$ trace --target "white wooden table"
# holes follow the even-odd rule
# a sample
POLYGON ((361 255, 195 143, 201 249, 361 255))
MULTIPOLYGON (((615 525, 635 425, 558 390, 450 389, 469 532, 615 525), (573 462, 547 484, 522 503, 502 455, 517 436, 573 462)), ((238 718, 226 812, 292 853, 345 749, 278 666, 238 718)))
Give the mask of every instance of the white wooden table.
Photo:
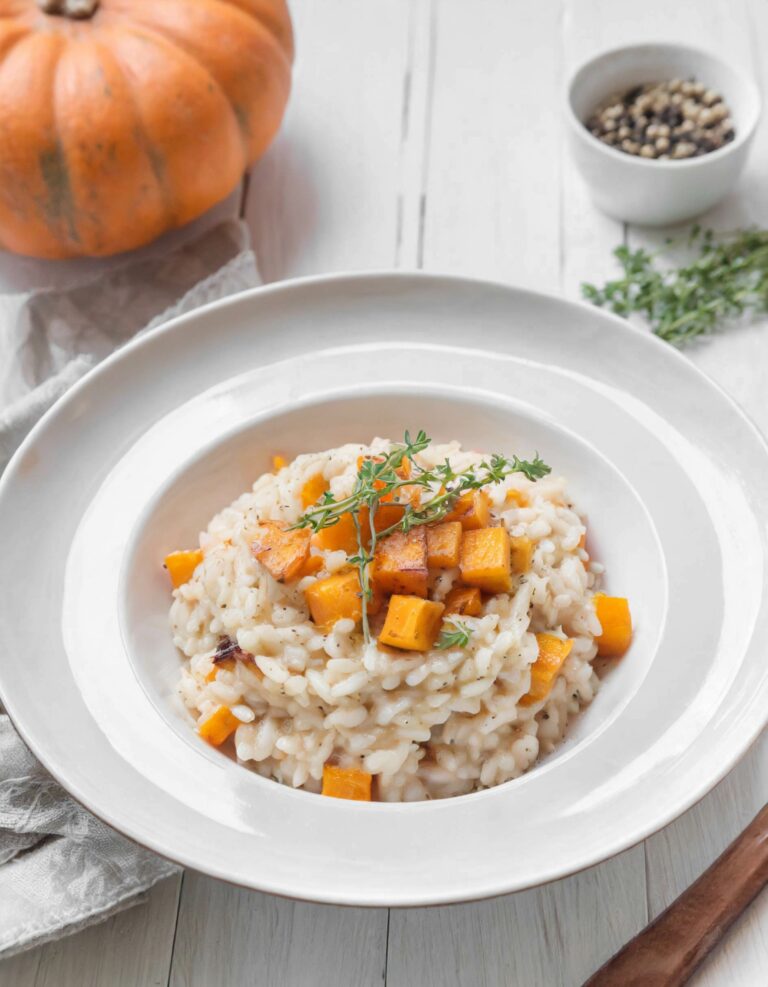
MULTIPOLYGON (((578 297, 580 280, 601 278, 613 269, 609 250, 618 243, 660 239, 606 219, 594 210, 566 154, 559 112, 563 80, 570 67, 598 49, 630 41, 664 38, 713 47, 756 74, 768 103, 768 78, 760 57, 768 48, 768 4, 763 0, 698 0, 697 4, 649 0, 293 0, 298 49, 295 91, 285 127, 275 146, 224 210, 244 206, 265 281, 338 270, 402 267, 470 274, 578 297)), ((768 740, 764 737, 719 787, 675 824, 611 861, 554 885, 483 903, 409 911, 342 909, 291 902, 233 888, 190 872, 157 885, 145 903, 77 936, 0 964, 2 987, 131 987, 135 985, 301 987, 305 985, 434 987, 570 987, 581 982, 685 888, 746 824, 768 796, 768 740)), ((768 324, 724 335, 691 352, 691 358, 721 382, 768 433, 768 324)), ((693 980, 700 987, 757 987, 768 982, 768 895, 763 894, 693 980)), ((761 127, 749 169, 736 194, 707 221, 725 227, 752 222, 768 226, 768 126, 761 127)))

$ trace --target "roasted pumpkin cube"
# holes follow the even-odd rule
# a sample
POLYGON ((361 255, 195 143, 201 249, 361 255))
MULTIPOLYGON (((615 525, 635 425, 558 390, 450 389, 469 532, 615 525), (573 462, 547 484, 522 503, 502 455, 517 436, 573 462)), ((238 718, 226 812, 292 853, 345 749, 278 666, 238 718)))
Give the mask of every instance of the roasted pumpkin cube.
POLYGON ((418 526, 407 532, 397 531, 382 540, 377 546, 374 559, 373 579, 377 589, 386 594, 400 594, 426 597, 428 589, 427 544, 426 530, 424 526, 418 526))
POLYGON ((519 508, 526 507, 529 505, 529 500, 527 494, 523 491, 512 488, 507 491, 505 501, 510 506, 515 506, 519 508))
POLYGON ((450 568, 458 566, 463 528, 459 521, 441 523, 427 528, 427 563, 430 568, 450 568))
MULTIPOLYGON (((343 513, 337 523, 326 528, 321 529, 312 536, 312 544, 320 549, 333 551, 342 550, 350 556, 358 553, 358 537, 352 513, 343 513)), ((405 509, 405 504, 393 503, 379 503, 374 516, 374 527, 377 533, 385 530, 401 520, 405 509)), ((357 515, 360 525, 360 532, 364 545, 368 547, 370 540, 370 531, 369 512, 367 507, 363 507, 357 515)))
POLYGON ((300 579, 310 575, 314 575, 323 568, 324 562, 322 556, 308 554, 301 568, 297 574, 296 578, 300 579))
POLYGON ((177 551, 165 556, 164 564, 170 576, 173 586, 177 588, 190 580, 196 568, 203 560, 203 552, 199 549, 193 550, 177 551))
POLYGON ((504 526, 465 531, 463 535, 460 558, 461 577, 464 583, 492 594, 509 592, 512 587, 510 538, 507 530, 504 526))
POLYGON ((445 598, 444 602, 446 610, 446 615, 453 614, 472 616, 478 616, 482 610, 482 598, 480 589, 476 587, 468 587, 460 586, 452 589, 445 598))
POLYGON ((230 671, 234 670, 236 666, 236 660, 233 658, 228 658, 215 663, 205 677, 205 681, 209 683, 216 679, 218 669, 224 669, 230 671))
POLYGON ((322 795, 336 798, 366 801, 371 801, 371 791, 372 775, 359 769, 345 768, 329 765, 324 765, 323 770, 322 795))
MULTIPOLYGON (((338 620, 351 619, 357 622, 362 618, 362 598, 358 570, 348 570, 315 582, 304 591, 312 619, 324 632, 330 631, 338 620)), ((372 614, 377 613, 381 605, 381 597, 374 588, 373 598, 367 603, 367 613, 372 614)))
MULTIPOLYGON (((379 502, 374 515, 374 528, 377 534, 382 532, 401 521, 405 512, 406 504, 397 502, 379 502)), ((361 530, 366 546, 370 543, 370 517, 368 507, 363 507, 360 512, 361 530)))
POLYGON ((222 705, 198 725, 198 733, 200 737, 215 746, 219 746, 224 743, 240 724, 240 720, 236 718, 228 706, 222 705))
POLYGON ((520 699, 520 704, 525 706, 532 705, 546 698, 551 690, 556 678, 573 646, 572 640, 560 638, 554 635, 546 633, 541 633, 536 635, 540 653, 530 669, 530 680, 529 692, 520 699))
POLYGON ((302 487, 300 494, 301 503, 303 508, 306 509, 316 504, 328 488, 328 484, 322 473, 317 473, 308 479, 302 487))
POLYGON ((444 608, 444 604, 423 599, 417 596, 394 595, 390 600, 385 622, 378 639, 379 643, 400 649, 418 651, 425 651, 432 648, 440 630, 444 608))
POLYGON ((396 469, 396 473, 403 479, 410 479, 412 472, 412 466, 411 461, 408 457, 404 456, 401 460, 400 466, 396 469))
POLYGON ((338 522, 330 526, 317 531, 312 537, 312 544, 321 550, 332 551, 342 550, 348 555, 355 555, 358 550, 357 534, 352 513, 344 513, 339 518, 338 522))
POLYGON ((522 574, 528 572, 532 565, 534 549, 534 542, 526 536, 517 536, 510 539, 511 566, 513 573, 522 574))
POLYGON ((491 522, 490 507, 490 498, 484 490, 468 491, 460 496, 449 513, 445 517, 445 521, 459 521, 465 530, 473 530, 487 527, 491 522))
POLYGON ((594 598, 595 611, 602 628, 602 634, 596 638, 598 646, 598 655, 606 657, 622 657, 630 646, 632 635, 632 621, 628 602, 626 598, 611 597, 604 594, 596 594, 594 598))
POLYGON ((289 529, 283 522, 265 521, 260 523, 250 547, 253 555, 278 582, 289 582, 298 578, 309 555, 311 533, 309 529, 289 529))

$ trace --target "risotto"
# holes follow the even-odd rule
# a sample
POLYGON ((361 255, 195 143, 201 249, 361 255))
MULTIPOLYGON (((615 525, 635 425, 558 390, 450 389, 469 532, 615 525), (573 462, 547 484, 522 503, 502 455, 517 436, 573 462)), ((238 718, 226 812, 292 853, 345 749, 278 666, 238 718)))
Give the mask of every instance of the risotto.
POLYGON ((458 443, 434 444, 422 434, 399 444, 385 439, 297 456, 290 464, 275 456, 275 469, 212 519, 196 550, 172 553, 165 561, 174 585, 171 618, 174 641, 184 657, 179 690, 201 736, 264 776, 294 787, 343 798, 395 801, 441 798, 465 794, 515 779, 562 740, 570 717, 591 701, 599 685, 592 663, 598 653, 617 658, 629 645, 631 626, 627 601, 598 593, 602 567, 587 555, 585 521, 570 502, 565 483, 537 458, 532 463, 464 450, 458 443))

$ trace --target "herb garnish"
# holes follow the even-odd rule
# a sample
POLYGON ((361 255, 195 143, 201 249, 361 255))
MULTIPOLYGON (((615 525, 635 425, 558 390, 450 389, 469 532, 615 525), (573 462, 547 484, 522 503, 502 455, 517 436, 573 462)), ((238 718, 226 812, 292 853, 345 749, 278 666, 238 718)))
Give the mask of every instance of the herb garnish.
POLYGON ((732 322, 745 314, 758 315, 768 311, 768 231, 754 228, 727 233, 717 233, 694 226, 683 244, 698 251, 695 259, 676 268, 660 268, 656 258, 681 245, 681 241, 667 241, 666 247, 656 252, 619 246, 613 251, 623 270, 623 277, 609 281, 601 287, 586 283, 581 285, 584 298, 625 317, 637 312, 645 317, 655 334, 676 346, 681 346, 700 336, 712 333, 723 322, 732 322))
MULTIPOLYGON (((358 471, 354 489, 349 496, 337 501, 328 490, 316 505, 305 512, 293 527, 298 528, 310 527, 314 532, 337 524, 343 515, 350 514, 356 530, 358 552, 349 561, 357 567, 363 601, 371 600, 370 567, 376 549, 377 541, 398 530, 405 532, 416 526, 440 521, 448 514, 463 493, 499 482, 513 473, 522 473, 532 482, 550 473, 550 468, 536 455, 532 461, 521 460, 516 456, 511 459, 495 454, 490 459, 456 472, 447 460, 430 470, 423 469, 413 458, 428 447, 432 440, 421 429, 414 440, 406 430, 403 444, 394 444, 388 454, 363 460, 358 471), (381 502, 392 502, 397 491, 404 487, 420 487, 430 492, 430 496, 416 508, 410 503, 403 504, 403 515, 394 523, 380 531, 376 531, 376 512, 381 502), (363 509, 367 509, 367 532, 363 532, 364 516, 363 509), (409 470, 402 470, 403 460, 408 460, 409 470)), ((370 641, 367 607, 363 605, 362 624, 365 643, 370 641)))
POLYGON ((455 647, 462 648, 466 647, 473 631, 463 622, 453 618, 445 619, 441 634, 435 645, 435 649, 444 650, 455 647), (452 631, 448 628, 454 627, 452 631))

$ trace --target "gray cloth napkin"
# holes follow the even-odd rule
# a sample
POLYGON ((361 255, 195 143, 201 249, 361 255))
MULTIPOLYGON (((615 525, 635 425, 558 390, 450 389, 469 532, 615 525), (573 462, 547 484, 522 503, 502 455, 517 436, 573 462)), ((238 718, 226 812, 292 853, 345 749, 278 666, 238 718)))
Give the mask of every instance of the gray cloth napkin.
MULTIPOLYGON (((68 285, 0 297, 0 468, 1 472, 31 427, 60 396, 98 362, 129 339, 195 307, 260 283, 246 227, 232 219, 169 251, 151 250, 134 260, 103 270, 94 278, 68 285)), ((7 956, 79 930, 138 902, 153 884, 176 871, 176 867, 115 833, 73 801, 47 773, 25 747, 0 706, 0 955, 7 956)))

